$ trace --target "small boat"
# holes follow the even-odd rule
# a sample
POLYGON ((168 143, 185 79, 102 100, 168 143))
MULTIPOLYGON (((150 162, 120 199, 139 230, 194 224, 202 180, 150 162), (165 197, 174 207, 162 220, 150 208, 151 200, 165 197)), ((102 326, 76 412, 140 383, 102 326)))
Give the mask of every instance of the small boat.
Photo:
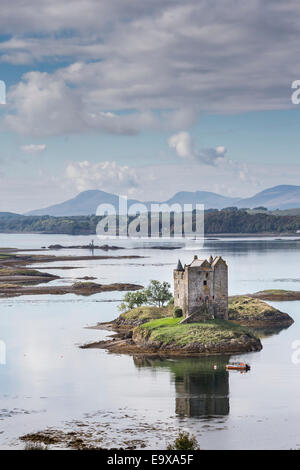
POLYGON ((226 370, 234 370, 245 371, 249 371, 251 368, 249 364, 242 362, 234 362, 226 365, 226 370))

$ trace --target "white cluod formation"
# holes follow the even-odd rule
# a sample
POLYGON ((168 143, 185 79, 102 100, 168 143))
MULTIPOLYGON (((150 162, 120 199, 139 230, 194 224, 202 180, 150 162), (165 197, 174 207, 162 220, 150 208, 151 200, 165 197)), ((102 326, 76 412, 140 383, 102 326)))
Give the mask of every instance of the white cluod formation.
POLYGON ((6 86, 4 81, 0 80, 0 104, 4 105, 5 103, 6 105, 6 86))

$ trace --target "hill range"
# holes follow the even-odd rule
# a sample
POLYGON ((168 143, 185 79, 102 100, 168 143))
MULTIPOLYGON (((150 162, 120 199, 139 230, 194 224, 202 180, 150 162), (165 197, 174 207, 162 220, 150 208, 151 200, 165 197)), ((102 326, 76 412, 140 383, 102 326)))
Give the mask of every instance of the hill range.
MULTIPOLYGON (((185 191, 179 192, 169 199, 160 203, 175 204, 173 203, 186 204, 204 204, 205 209, 222 209, 229 207, 247 208, 251 209, 262 206, 270 210, 284 210, 300 208, 300 186, 284 185, 280 185, 262 191, 249 198, 230 197, 211 192, 203 191, 189 192, 185 191)), ((88 190, 80 193, 73 198, 61 203, 44 208, 28 212, 24 215, 34 215, 39 216, 46 215, 58 217, 63 216, 74 216, 91 215, 96 214, 97 207, 101 204, 112 204, 118 212, 118 203, 119 199, 117 195, 99 190, 88 190)), ((137 203, 143 203, 149 208, 152 203, 159 203, 156 201, 147 201, 145 202, 132 199, 128 199, 128 206, 137 203)))

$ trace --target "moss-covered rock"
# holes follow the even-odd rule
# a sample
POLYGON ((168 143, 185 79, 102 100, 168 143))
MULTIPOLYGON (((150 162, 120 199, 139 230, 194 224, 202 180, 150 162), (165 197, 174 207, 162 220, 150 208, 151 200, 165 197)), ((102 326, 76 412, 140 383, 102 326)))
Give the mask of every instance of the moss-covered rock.
POLYGON ((180 324, 180 319, 176 318, 164 318, 150 321, 134 329, 132 340, 142 349, 155 351, 161 353, 192 354, 202 354, 237 353, 260 350, 262 347, 260 340, 247 330, 233 323, 222 320, 213 320, 202 323, 180 324))
POLYGON ((291 325, 293 323, 293 319, 287 314, 282 312, 259 299, 247 296, 237 296, 229 298, 229 311, 228 309, 229 320, 233 321, 241 325, 257 327, 275 327, 273 326, 284 327, 291 325))

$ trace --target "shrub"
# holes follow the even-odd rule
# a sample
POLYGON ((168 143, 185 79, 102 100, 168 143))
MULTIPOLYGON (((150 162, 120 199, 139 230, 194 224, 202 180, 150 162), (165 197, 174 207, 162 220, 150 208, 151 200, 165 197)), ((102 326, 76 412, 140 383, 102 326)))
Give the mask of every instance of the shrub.
POLYGON ((156 280, 151 280, 150 283, 145 291, 147 298, 147 302, 151 305, 155 305, 159 307, 166 305, 164 304, 168 302, 169 302, 172 297, 170 290, 171 285, 167 282, 160 282, 156 280))
POLYGON ((176 318, 182 317, 183 316, 183 312, 181 308, 177 307, 175 307, 174 310, 173 316, 176 318))
POLYGON ((167 446, 167 450, 200 450, 196 439, 195 436, 191 435, 187 432, 179 432, 179 436, 175 439, 174 443, 167 446))
POLYGON ((41 443, 30 442, 26 443, 24 451, 25 450, 30 451, 35 450, 39 450, 37 451, 44 450, 48 450, 48 447, 41 443))
POLYGON ((166 282, 160 282, 156 280, 152 280, 146 289, 141 290, 134 292, 130 292, 126 293, 121 304, 118 308, 121 312, 123 311, 130 310, 136 307, 140 307, 143 305, 152 305, 160 307, 163 307, 170 302, 173 298, 170 289, 170 284, 166 282))
POLYGON ((123 300, 124 300, 118 308, 121 312, 122 311, 130 310, 136 307, 140 307, 146 303, 147 301, 147 296, 145 290, 138 290, 140 291, 131 292, 127 292, 125 295, 123 300))

